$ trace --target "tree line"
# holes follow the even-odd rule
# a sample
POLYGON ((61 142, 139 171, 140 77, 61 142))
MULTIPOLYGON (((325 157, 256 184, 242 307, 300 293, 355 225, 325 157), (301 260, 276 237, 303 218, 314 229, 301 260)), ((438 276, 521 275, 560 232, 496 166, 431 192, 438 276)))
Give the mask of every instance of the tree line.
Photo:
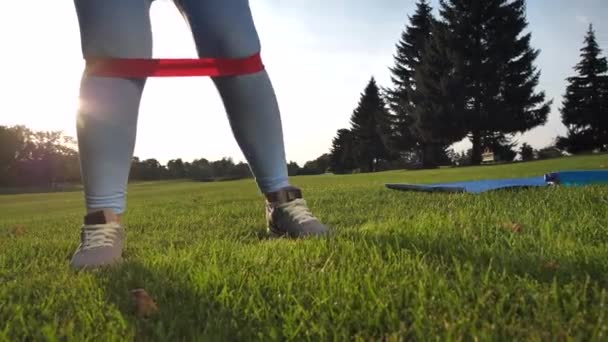
MULTIPOLYGON (((552 102, 545 99, 545 92, 537 90, 540 74, 534 63, 540 52, 530 46, 531 33, 526 31, 525 0, 440 0, 438 18, 433 15, 433 9, 426 0, 419 0, 396 46, 394 65, 390 67, 391 86, 381 88, 372 77, 363 91, 350 119, 350 127, 339 129, 333 139, 330 154, 330 169, 337 173, 347 173, 355 171, 372 172, 392 165, 431 168, 446 164, 469 165, 480 165, 483 150, 490 149, 502 161, 512 161, 516 156, 514 136, 546 123, 552 102), (449 146, 468 138, 472 145, 471 150, 457 154, 449 146)), ((556 138, 556 144, 536 153, 530 151, 529 145, 522 145, 520 153, 523 159, 537 156, 541 158, 564 151, 575 153, 608 150, 608 90, 606 58, 602 56, 590 24, 581 53, 581 61, 575 68, 578 74, 567 79, 569 83, 561 109, 562 121, 568 129, 568 136, 556 138)))
POLYGON ((0 186, 6 187, 47 186, 53 184, 80 182, 80 175, 78 154, 75 149, 76 143, 74 139, 59 132, 33 131, 22 125, 10 127, 0 126, 0 186))
MULTIPOLYGON (((81 182, 80 163, 76 140, 72 137, 64 135, 61 131, 34 131, 22 125, 12 126, 0 126, 0 187, 57 187, 69 184, 77 184, 81 182)), ((199 181, 216 181, 240 179, 252 177, 248 163, 236 163, 230 158, 223 158, 219 160, 211 161, 204 158, 195 159, 191 162, 184 161, 180 158, 168 161, 166 165, 161 164, 158 160, 153 158, 142 160, 136 156, 132 158, 129 180, 134 181, 143 181, 181 179, 189 179, 199 181)), ((329 163, 329 155, 325 154, 316 159, 308 162, 301 167, 295 162, 288 163, 288 171, 290 176, 319 174, 327 171, 329 163)))
MULTIPOLYGON (((65 135, 59 131, 34 131, 21 125, 10 127, 0 126, 0 187, 45 187, 79 183, 81 180, 79 156, 75 139, 65 135)), ((191 179, 201 181, 211 181, 246 178, 251 176, 248 165, 244 163, 235 163, 229 158, 213 161, 202 158, 189 162, 184 162, 180 159, 171 160, 164 166, 154 158, 141 160, 137 157, 133 157, 130 172, 130 180, 139 180, 143 181, 177 179, 191 179)))

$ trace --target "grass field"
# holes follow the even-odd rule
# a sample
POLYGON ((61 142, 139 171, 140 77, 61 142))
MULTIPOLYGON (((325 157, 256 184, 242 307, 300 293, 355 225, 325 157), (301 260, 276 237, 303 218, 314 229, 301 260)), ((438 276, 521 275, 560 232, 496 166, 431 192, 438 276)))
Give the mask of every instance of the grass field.
POLYGON ((0 196, 0 341, 31 340, 227 340, 396 340, 403 339, 440 340, 568 340, 608 340, 608 186, 507 191, 477 195, 408 193, 384 189, 384 182, 427 182, 536 175, 564 169, 595 169, 608 167, 608 154, 509 165, 423 171, 396 171, 368 175, 295 177, 291 182, 301 187, 314 213, 333 229, 330 238, 301 240, 266 239, 262 199, 251 180, 220 183, 169 182, 133 184, 129 190, 126 262, 110 270, 76 273, 67 266, 76 245, 83 212, 81 192, 0 196), (147 318, 136 315, 129 290, 143 287, 158 303, 159 311, 147 318))

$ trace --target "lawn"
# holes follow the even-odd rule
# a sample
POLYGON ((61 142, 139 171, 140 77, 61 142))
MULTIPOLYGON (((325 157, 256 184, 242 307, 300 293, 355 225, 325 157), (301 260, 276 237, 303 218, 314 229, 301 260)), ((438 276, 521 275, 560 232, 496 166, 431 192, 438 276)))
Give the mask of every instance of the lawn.
POLYGON ((507 165, 421 171, 401 171, 343 176, 328 175, 292 178, 293 183, 301 187, 314 213, 332 228, 332 235, 324 239, 291 240, 266 238, 262 198, 251 180, 215 183, 175 182, 138 183, 130 186, 126 224, 128 235, 125 263, 113 268, 94 272, 73 272, 67 265, 77 244, 83 209, 81 192, 0 196, 0 341, 33 340, 303 340, 376 340, 380 339, 481 340, 607 340, 608 332, 608 186, 538 189, 494 192, 479 195, 410 193, 384 189, 384 182, 427 182, 541 175, 548 171, 608 168, 608 154, 507 165), (159 310, 146 317, 137 313, 130 291, 142 287, 156 300, 159 310))

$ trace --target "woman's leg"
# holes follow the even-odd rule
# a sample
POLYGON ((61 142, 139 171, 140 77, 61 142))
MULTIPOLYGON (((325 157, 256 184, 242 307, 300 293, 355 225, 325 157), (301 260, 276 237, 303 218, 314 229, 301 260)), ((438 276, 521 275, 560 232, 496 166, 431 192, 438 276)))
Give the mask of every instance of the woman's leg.
MULTIPOLYGON (((120 215, 125 209, 126 188, 135 141, 139 104, 146 79, 132 79, 90 76, 85 70, 81 81, 80 92, 80 106, 77 119, 77 132, 81 169, 87 212, 81 232, 81 243, 71 259, 71 266, 79 269, 113 264, 121 260, 125 234, 120 222, 120 215)), ((134 58, 150 58, 152 54, 152 41, 149 14, 150 0, 74 0, 80 28, 83 57, 134 58)))
MULTIPOLYGON (((135 142, 139 104, 146 79, 132 79, 90 76, 84 72, 80 90, 80 105, 77 121, 77 131, 82 174, 87 211, 92 212, 101 209, 110 209, 120 215, 125 209, 126 189, 135 142)), ((101 1, 75 0, 80 28, 83 57, 146 58, 152 57, 152 38, 149 15, 150 0, 105 0, 101 1)))
MULTIPOLYGON (((250 166, 259 188, 265 195, 268 230, 275 235, 287 235, 293 237, 325 234, 328 229, 310 213, 299 189, 289 186, 280 112, 275 94, 266 70, 254 74, 226 77, 215 77, 213 80, 222 98, 235 137, 250 166)), ((199 56, 215 58, 243 58, 260 52, 260 43, 247 0, 175 0, 178 6, 191 27, 199 56)))
MULTIPOLYGON (((276 97, 266 70, 254 74, 225 77, 215 77, 213 80, 221 96, 236 140, 249 164, 260 190, 264 193, 273 192, 289 186, 280 113, 276 97)), ((213 58, 243 58, 260 52, 260 43, 247 0, 176 0, 176 4, 186 19, 191 29, 199 56, 213 58)))

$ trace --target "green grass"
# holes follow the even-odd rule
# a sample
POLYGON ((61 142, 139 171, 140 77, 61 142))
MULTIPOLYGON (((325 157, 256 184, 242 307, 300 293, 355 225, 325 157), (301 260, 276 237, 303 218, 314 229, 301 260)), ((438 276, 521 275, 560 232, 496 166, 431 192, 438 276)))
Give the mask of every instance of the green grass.
POLYGON ((67 266, 76 245, 83 211, 81 192, 0 196, 0 340, 183 340, 373 340, 377 339, 486 340, 606 340, 608 336, 608 187, 534 189, 480 194, 432 194, 399 192, 383 188, 386 182, 427 182, 536 175, 563 169, 595 169, 608 166, 608 154, 510 165, 422 171, 397 171, 370 175, 297 177, 291 181, 302 188, 313 212, 334 230, 328 239, 293 240, 264 238, 263 202, 252 180, 220 183, 167 182, 130 185, 127 222, 128 237, 125 263, 110 270, 76 273, 67 266), (150 318, 140 318, 134 313, 129 290, 144 287, 157 301, 161 311, 150 318), (515 223, 523 227, 517 233, 507 225, 515 223))

